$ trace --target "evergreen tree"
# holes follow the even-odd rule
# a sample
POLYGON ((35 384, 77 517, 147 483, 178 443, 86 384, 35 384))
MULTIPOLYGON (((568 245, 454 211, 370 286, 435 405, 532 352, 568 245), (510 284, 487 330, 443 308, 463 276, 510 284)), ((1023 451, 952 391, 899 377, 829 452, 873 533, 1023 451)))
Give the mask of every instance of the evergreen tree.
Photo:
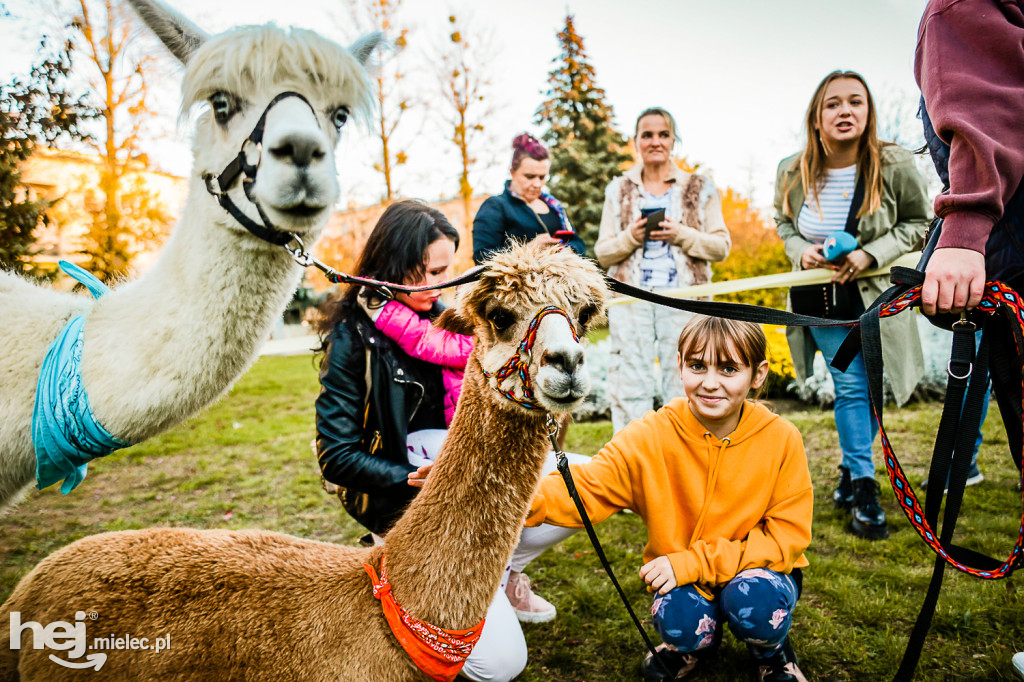
POLYGON ((36 276, 44 274, 32 265, 31 258, 38 252, 34 249, 36 228, 49 222, 46 212, 54 201, 34 196, 22 182, 20 168, 37 146, 53 146, 59 139, 82 140, 88 137, 78 128, 84 121, 95 116, 95 111, 85 104, 85 97, 71 95, 63 87, 71 67, 72 45, 67 42, 59 52, 44 58, 42 62, 32 67, 27 79, 15 78, 8 83, 0 84, 0 267, 36 276))
POLYGON ((588 60, 582 37, 575 31, 573 15, 567 15, 565 28, 558 33, 561 55, 554 60, 556 67, 549 73, 547 98, 536 112, 536 123, 549 126, 543 137, 553 153, 549 184, 552 192, 565 206, 569 218, 586 243, 591 256, 597 238, 606 185, 621 172, 624 164, 633 158, 626 152, 626 140, 613 126, 613 108, 605 102, 606 92, 596 84, 596 72, 588 60))

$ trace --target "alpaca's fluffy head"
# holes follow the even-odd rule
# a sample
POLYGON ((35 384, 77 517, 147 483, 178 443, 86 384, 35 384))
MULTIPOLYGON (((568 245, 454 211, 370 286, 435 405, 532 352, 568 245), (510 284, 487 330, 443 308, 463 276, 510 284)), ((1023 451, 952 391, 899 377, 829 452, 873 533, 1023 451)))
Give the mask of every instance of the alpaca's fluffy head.
MULTIPOLYGON (((347 49, 307 29, 285 29, 272 25, 238 27, 211 37, 156 0, 130 0, 138 13, 185 67, 182 112, 205 105, 195 121, 193 177, 218 176, 245 146, 247 162, 258 167, 249 195, 275 228, 300 235, 308 243, 318 236, 339 196, 334 152, 348 118, 366 115, 370 108, 372 90, 363 63, 381 38, 375 34, 347 49), (260 146, 245 142, 265 111, 265 126, 260 146), (308 100, 288 96, 267 108, 276 95, 294 91, 308 100)), ((224 189, 243 212, 260 223, 259 211, 244 194, 240 180, 224 189)), ((228 229, 244 229, 209 197, 205 198, 216 221, 228 229)))
MULTIPOLYGON (((609 293, 603 276, 592 262, 581 258, 568 248, 530 243, 512 247, 493 256, 480 280, 460 301, 459 314, 473 325, 478 358, 485 371, 492 374, 504 365, 517 351, 535 317, 544 308, 555 305, 568 315, 549 314, 541 318, 532 352, 523 355, 537 403, 546 410, 554 412, 569 412, 580 404, 589 390, 589 378, 583 352, 586 331, 604 316, 609 293)), ((508 391, 517 397, 523 397, 523 381, 516 371, 504 380, 492 375, 488 380, 492 388, 508 391)))

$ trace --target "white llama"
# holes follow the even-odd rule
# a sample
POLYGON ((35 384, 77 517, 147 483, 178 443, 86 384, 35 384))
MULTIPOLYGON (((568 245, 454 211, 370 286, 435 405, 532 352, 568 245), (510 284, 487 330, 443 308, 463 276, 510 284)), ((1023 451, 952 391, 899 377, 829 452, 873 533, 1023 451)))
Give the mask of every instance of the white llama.
POLYGON ((220 397, 249 366, 298 285, 303 270, 283 247, 261 240, 242 227, 208 190, 204 175, 220 175, 243 147, 256 171, 246 194, 241 181, 222 188, 244 214, 254 221, 267 220, 278 231, 295 235, 309 246, 317 239, 339 194, 334 152, 342 127, 350 113, 365 113, 370 105, 370 86, 363 63, 379 41, 379 34, 368 35, 347 50, 306 29, 281 29, 272 25, 236 28, 212 37, 155 0, 129 0, 136 11, 185 67, 182 111, 208 101, 195 126, 190 194, 180 219, 154 268, 140 279, 116 288, 97 300, 34 286, 11 274, 0 272, 0 316, 6 332, 0 355, 0 508, 10 505, 35 477, 32 425, 38 375, 48 348, 71 317, 84 316, 84 340, 81 350, 81 380, 97 422, 113 437, 128 443, 140 442, 183 421, 220 397), (260 119, 265 123, 261 146, 245 142, 260 119), (299 94, 272 101, 284 91, 299 94))

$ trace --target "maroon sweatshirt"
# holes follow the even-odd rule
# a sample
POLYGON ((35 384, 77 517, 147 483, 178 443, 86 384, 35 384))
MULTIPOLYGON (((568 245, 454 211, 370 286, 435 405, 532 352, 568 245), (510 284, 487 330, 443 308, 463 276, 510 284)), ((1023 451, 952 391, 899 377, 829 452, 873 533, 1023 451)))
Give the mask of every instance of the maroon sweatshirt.
POLYGON ((941 139, 951 146, 949 168, 950 189, 935 198, 935 214, 945 220, 938 246, 967 248, 984 253, 986 240, 994 224, 1002 215, 1004 206, 1020 185, 1024 173, 1024 0, 929 0, 919 28, 914 72, 935 131, 941 139))

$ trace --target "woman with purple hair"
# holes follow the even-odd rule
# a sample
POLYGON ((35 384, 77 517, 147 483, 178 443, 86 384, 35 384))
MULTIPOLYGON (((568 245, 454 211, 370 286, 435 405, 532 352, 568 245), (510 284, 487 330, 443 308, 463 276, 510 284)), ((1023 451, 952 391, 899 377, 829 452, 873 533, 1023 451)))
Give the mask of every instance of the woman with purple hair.
POLYGON ((551 164, 549 151, 537 138, 523 132, 512 141, 513 152, 509 179, 502 194, 490 197, 481 206, 475 217, 473 227, 473 257, 476 264, 486 260, 493 252, 504 248, 512 242, 539 241, 552 244, 563 243, 581 255, 585 255, 585 245, 570 223, 560 202, 544 190, 551 164))

